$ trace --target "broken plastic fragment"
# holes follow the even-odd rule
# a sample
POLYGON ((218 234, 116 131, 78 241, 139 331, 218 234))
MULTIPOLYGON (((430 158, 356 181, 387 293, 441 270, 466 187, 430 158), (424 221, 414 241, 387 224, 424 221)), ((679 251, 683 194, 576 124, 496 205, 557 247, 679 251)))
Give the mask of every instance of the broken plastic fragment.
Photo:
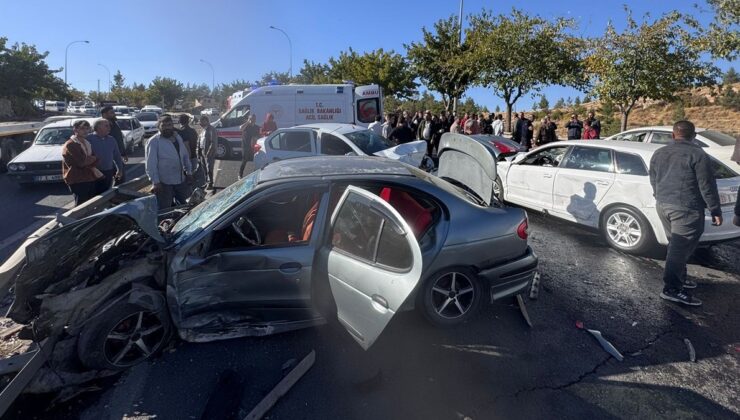
POLYGON ((582 321, 578 321, 578 319, 575 324, 576 328, 580 329, 584 329, 584 325, 582 321))
POLYGON ((601 332, 597 330, 587 329, 587 331, 593 335, 605 350, 620 362, 624 360, 623 356, 611 343, 602 336, 601 332))
POLYGON ((535 300, 538 298, 540 282, 541 276, 538 270, 534 275, 531 286, 530 291, 530 296, 529 294, 530 299, 535 300))
POLYGON ((686 345, 688 349, 689 353, 689 360, 692 362, 696 362, 696 353, 694 348, 692 344, 688 338, 684 338, 684 342, 686 345))
POLYGON ((527 311, 525 304, 521 295, 522 294, 517 294, 516 297, 519 308, 522 315, 529 326, 530 328, 533 326, 527 311))

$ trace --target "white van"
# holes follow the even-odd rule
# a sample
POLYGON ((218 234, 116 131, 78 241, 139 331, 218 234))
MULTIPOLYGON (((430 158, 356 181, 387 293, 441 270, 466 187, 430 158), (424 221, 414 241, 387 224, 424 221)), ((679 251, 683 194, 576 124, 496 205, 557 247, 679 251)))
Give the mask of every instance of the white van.
POLYGON ((45 101, 45 110, 47 111, 60 112, 64 112, 66 108, 65 103, 66 102, 60 101, 45 101))
POLYGON ((255 115, 257 124, 261 126, 268 113, 272 113, 278 128, 284 128, 313 123, 346 123, 367 127, 378 115, 382 115, 382 92, 378 85, 356 86, 352 84, 310 85, 291 84, 259 87, 255 89, 236 92, 228 100, 229 110, 213 123, 218 130, 219 140, 216 156, 220 159, 226 159, 235 154, 241 154, 241 133, 239 129, 250 113, 255 115))

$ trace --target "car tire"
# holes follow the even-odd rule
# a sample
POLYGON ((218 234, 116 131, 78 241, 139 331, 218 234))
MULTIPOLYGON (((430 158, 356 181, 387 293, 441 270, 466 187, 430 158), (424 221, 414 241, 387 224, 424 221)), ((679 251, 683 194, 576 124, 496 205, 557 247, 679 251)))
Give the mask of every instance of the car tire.
POLYGON ((419 308, 426 319, 433 325, 439 327, 454 327, 471 319, 477 314, 483 294, 483 288, 479 279, 470 269, 463 267, 450 267, 436 273, 425 280, 417 296, 419 308))
POLYGON ((216 159, 225 160, 230 158, 232 154, 230 146, 227 140, 223 138, 218 138, 218 141, 216 149, 216 153, 215 157, 216 159))
POLYGON ((19 148, 15 141, 11 140, 7 140, 0 143, 0 173, 3 173, 7 171, 7 164, 14 158, 19 154, 19 148))
POLYGON ((649 223, 646 219, 639 211, 627 206, 618 206, 609 208, 602 216, 601 225, 602 235, 610 246, 620 251, 630 254, 645 254, 656 246, 655 236, 649 223))
POLYGON ((167 311, 154 311, 145 307, 122 300, 114 304, 96 317, 92 318, 92 322, 85 327, 79 336, 77 350, 78 356, 83 365, 91 369, 122 370, 131 367, 148 359, 161 350, 170 338, 171 322, 167 311))

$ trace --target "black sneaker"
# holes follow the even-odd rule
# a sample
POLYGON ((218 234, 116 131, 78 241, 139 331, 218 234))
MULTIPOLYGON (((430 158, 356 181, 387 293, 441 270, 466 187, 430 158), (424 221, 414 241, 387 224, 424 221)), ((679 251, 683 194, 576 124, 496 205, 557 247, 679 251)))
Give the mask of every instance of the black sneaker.
POLYGON ((687 279, 683 284, 683 288, 686 289, 693 289, 697 288, 697 284, 695 281, 687 279))
POLYGON ((678 291, 665 291, 661 292, 660 297, 667 300, 679 303, 690 306, 701 306, 703 302, 693 297, 686 292, 680 290, 678 291))

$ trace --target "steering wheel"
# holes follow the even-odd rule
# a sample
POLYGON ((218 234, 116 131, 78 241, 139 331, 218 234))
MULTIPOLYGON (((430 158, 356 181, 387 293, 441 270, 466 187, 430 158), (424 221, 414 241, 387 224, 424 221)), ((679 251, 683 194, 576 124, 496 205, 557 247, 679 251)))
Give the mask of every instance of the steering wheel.
POLYGON ((542 156, 540 159, 542 166, 547 165, 554 166, 554 160, 549 156, 542 156))
POLYGON ((232 223, 232 227, 235 232, 245 241, 251 245, 256 246, 260 245, 262 241, 260 234, 258 230, 254 224, 248 217, 242 216, 232 223), (256 239, 251 239, 246 233, 252 233, 256 239), (245 224, 248 230, 245 234, 244 230, 245 224))

